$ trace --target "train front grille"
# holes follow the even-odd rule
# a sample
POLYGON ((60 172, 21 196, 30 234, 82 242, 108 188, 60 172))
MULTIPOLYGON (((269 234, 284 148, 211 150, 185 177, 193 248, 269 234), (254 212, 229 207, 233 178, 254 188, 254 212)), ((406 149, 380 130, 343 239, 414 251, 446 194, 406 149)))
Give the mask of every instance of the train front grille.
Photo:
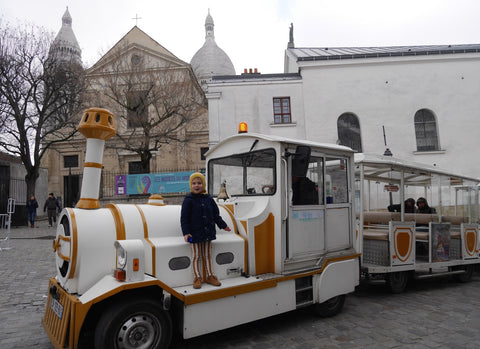
POLYGON ((55 348, 65 348, 66 346, 71 347, 67 341, 71 337, 69 332, 69 327, 72 320, 74 301, 58 284, 55 279, 51 278, 49 284, 49 290, 45 313, 42 322, 46 332, 55 348))

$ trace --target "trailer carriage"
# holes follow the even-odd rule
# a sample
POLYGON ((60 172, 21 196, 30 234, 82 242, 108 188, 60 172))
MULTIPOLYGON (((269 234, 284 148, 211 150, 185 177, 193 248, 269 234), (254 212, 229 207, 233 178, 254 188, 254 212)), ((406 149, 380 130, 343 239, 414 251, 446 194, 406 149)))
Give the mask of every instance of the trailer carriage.
POLYGON ((394 293, 398 293, 404 290, 410 277, 417 278, 428 278, 437 276, 452 275, 464 282, 471 278, 475 265, 480 263, 479 254, 480 245, 478 220, 479 216, 478 191, 479 179, 461 175, 423 164, 401 160, 392 157, 367 154, 356 154, 355 159, 356 170, 357 210, 357 224, 358 230, 357 249, 362 250, 362 274, 366 280, 384 279, 394 293), (424 197, 436 211, 431 213, 405 213, 405 199, 424 197), (389 212, 388 208, 396 207, 398 212, 389 212))

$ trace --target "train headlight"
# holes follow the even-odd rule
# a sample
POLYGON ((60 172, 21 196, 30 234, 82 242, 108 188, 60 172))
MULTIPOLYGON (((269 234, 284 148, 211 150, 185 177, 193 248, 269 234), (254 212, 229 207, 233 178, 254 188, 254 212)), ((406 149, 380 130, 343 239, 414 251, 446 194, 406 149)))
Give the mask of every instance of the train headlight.
POLYGON ((127 253, 126 251, 117 240, 114 244, 116 249, 117 255, 117 268, 124 269, 126 265, 127 259, 127 253))
POLYGON ((114 242, 117 254, 117 260, 116 262, 117 266, 114 273, 115 278, 120 281, 140 281, 144 279, 144 246, 142 241, 137 239, 131 240, 118 240, 114 242))

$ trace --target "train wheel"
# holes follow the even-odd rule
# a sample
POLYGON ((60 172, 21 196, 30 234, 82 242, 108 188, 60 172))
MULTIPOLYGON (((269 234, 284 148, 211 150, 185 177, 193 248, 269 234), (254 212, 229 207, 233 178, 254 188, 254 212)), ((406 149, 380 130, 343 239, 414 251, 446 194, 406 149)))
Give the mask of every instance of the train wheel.
POLYGON ((407 285, 408 280, 408 276, 407 272, 392 272, 394 273, 389 273, 387 276, 387 283, 392 293, 402 293, 405 289, 407 285))
POLYGON ((464 266, 461 266, 454 269, 455 270, 459 270, 464 269, 465 271, 465 273, 455 275, 456 280, 463 283, 468 282, 470 281, 473 275, 474 269, 474 265, 468 265, 464 266))
POLYGON ((341 312, 342 309, 344 305, 345 299, 345 295, 341 295, 332 298, 322 303, 316 304, 314 306, 314 310, 315 314, 319 316, 324 318, 334 316, 341 312))
POLYGON ((116 303, 105 311, 100 319, 95 332, 95 348, 136 349, 141 349, 168 348, 172 335, 172 326, 171 319, 168 313, 164 310, 155 302, 147 300, 139 300, 122 304, 116 303))

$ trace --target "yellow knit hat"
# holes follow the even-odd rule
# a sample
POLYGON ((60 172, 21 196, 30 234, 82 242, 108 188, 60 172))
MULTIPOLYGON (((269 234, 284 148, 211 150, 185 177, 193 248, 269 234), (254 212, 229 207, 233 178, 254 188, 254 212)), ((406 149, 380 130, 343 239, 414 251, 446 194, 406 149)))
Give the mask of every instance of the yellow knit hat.
POLYGON ((190 177, 189 182, 190 189, 192 192, 192 183, 193 179, 198 178, 200 178, 203 184, 203 189, 202 194, 205 194, 206 192, 206 181, 204 175, 198 172, 194 172, 190 177))

